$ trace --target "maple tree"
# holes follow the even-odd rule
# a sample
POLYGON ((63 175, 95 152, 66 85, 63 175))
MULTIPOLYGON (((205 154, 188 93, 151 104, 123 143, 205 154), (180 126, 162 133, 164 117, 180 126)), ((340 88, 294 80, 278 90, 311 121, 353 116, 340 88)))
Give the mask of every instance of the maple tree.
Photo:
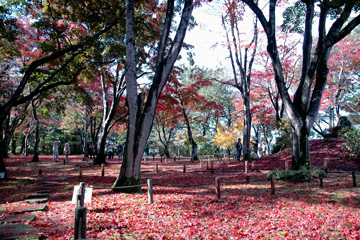
MULTIPOLYGON (((122 7, 117 4, 113 5, 109 2, 105 3, 108 7, 104 8, 104 4, 96 6, 101 7, 102 11, 98 13, 93 4, 88 4, 83 1, 68 1, 64 3, 60 1, 55 1, 46 3, 29 1, 22 5, 22 3, 17 1, 8 1, 8 5, 14 4, 8 15, 13 16, 11 11, 15 11, 17 5, 23 11, 24 15, 20 14, 21 18, 17 19, 18 31, 12 42, 5 38, 1 39, 7 43, 2 51, 6 52, 7 59, 11 59, 14 57, 18 60, 18 65, 14 64, 12 68, 8 67, 7 75, 13 75, 17 76, 18 80, 13 82, 12 91, 5 92, 0 107, 0 153, 0 171, 5 173, 6 178, 6 168, 3 159, 8 142, 3 136, 3 124, 10 116, 12 109, 16 106, 27 103, 40 94, 62 85, 67 85, 74 84, 77 80, 78 76, 85 67, 84 61, 85 57, 82 54, 98 40, 100 36, 107 32, 118 23, 124 12, 122 7), (28 86, 31 86, 31 91, 26 92, 28 86)), ((10 29, 9 25, 5 25, 6 32, 10 29)), ((1 23, 7 24, 7 21, 1 23)))
POLYGON ((327 81, 328 69, 327 65, 332 46, 348 35, 360 22, 360 14, 350 21, 348 21, 350 14, 357 11, 359 5, 359 1, 344 1, 339 3, 335 1, 322 1, 318 6, 320 9, 318 35, 318 41, 314 52, 312 53, 313 36, 312 31, 314 25, 313 23, 315 16, 315 2, 311 1, 305 1, 299 2, 287 9, 284 15, 286 18, 286 25, 292 29, 296 30, 304 26, 304 30, 303 34, 304 38, 302 45, 303 46, 302 71, 298 87, 292 100, 285 83, 282 63, 279 56, 279 51, 277 46, 276 23, 275 21, 277 0, 271 0, 267 3, 269 6, 268 19, 265 15, 262 9, 253 0, 241 0, 255 13, 265 32, 267 37, 267 50, 270 56, 274 70, 276 83, 281 97, 284 102, 286 113, 291 122, 292 128, 292 154, 293 158, 292 165, 292 169, 299 169, 305 165, 310 164, 310 156, 308 139, 310 131, 318 114, 324 87, 327 81), (326 32, 326 23, 329 16, 333 16, 335 20, 332 24, 328 32, 326 32), (292 21, 297 18, 300 21, 292 21))
POLYGON ((244 120, 243 129, 243 155, 246 160, 250 159, 250 146, 251 128, 250 93, 251 77, 253 69, 253 65, 257 51, 258 37, 258 29, 257 24, 258 20, 255 18, 253 25, 253 28, 251 36, 247 43, 244 42, 247 40, 242 39, 239 27, 242 17, 244 9, 244 5, 239 1, 225 1, 225 12, 222 18, 222 22, 223 26, 226 31, 227 45, 233 73, 234 77, 233 83, 227 82, 232 86, 238 89, 241 95, 243 102, 244 111, 243 122, 244 120))
MULTIPOLYGON (((174 98, 173 94, 174 90, 168 83, 165 87, 159 100, 156 112, 156 116, 154 122, 154 128, 157 133, 158 137, 160 141, 164 147, 164 152, 165 156, 170 157, 169 146, 171 141, 174 136, 179 125, 179 121, 182 117, 182 110, 180 105, 178 101, 174 98)), ((174 77, 174 73, 170 77, 169 84, 174 77)))
POLYGON ((360 41, 355 37, 349 36, 336 44, 332 49, 332 53, 329 59, 329 78, 327 86, 325 87, 323 96, 321 110, 327 110, 328 118, 328 124, 330 129, 335 127, 341 115, 341 110, 346 111, 349 105, 346 102, 347 97, 357 91, 357 84, 358 80, 357 73, 359 70, 360 55, 359 48, 360 41))
MULTIPOLYGON (((207 100, 204 96, 199 93, 199 90, 206 87, 211 85, 212 83, 208 78, 203 70, 198 68, 192 69, 187 69, 183 72, 179 78, 180 81, 174 81, 174 98, 176 98, 180 106, 182 114, 182 118, 187 131, 188 140, 192 149, 191 153, 192 155, 192 160, 198 160, 198 146, 195 140, 193 131, 192 127, 195 122, 202 122, 207 126, 210 117, 218 117, 222 111, 222 107, 214 101, 207 100)), ((203 137, 206 133, 206 131, 203 131, 203 137)))

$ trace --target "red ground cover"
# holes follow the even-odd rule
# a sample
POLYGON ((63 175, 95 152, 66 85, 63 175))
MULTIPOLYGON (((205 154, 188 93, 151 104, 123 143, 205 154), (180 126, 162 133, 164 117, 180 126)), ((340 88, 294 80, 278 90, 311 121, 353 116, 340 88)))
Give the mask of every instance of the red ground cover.
POLYGON ((71 156, 69 164, 51 162, 51 156, 40 156, 40 163, 30 163, 31 157, 12 156, 5 160, 10 179, 0 183, 0 220, 9 215, 10 211, 19 206, 25 205, 24 200, 28 194, 33 193, 39 189, 41 181, 58 180, 58 185, 52 187, 47 212, 36 212, 37 220, 27 223, 41 230, 47 239, 73 239, 74 223, 74 206, 71 202, 73 187, 81 182, 94 187, 92 202, 87 205, 87 239, 346 239, 360 239, 360 189, 353 187, 350 171, 359 169, 359 165, 347 159, 341 140, 335 139, 330 141, 320 140, 311 141, 312 166, 322 167, 324 160, 328 161, 330 172, 324 180, 324 188, 320 190, 318 180, 300 183, 276 181, 276 195, 270 195, 270 183, 265 178, 266 169, 284 169, 284 162, 291 159, 288 150, 272 156, 257 159, 254 166, 256 170, 249 173, 250 182, 246 182, 244 171, 244 163, 232 162, 226 164, 224 170, 222 164, 215 164, 215 172, 211 173, 204 165, 201 169, 199 162, 187 165, 186 173, 183 173, 183 161, 158 163, 159 173, 155 173, 155 162, 151 161, 142 163, 142 181, 145 185, 147 179, 153 179, 154 203, 149 205, 147 195, 147 187, 143 187, 142 193, 133 194, 116 194, 109 191, 119 172, 120 162, 117 158, 108 161, 105 171, 105 176, 101 177, 101 166, 90 166, 84 168, 83 177, 79 178, 79 164, 83 163, 80 156, 71 156), (215 177, 220 177, 221 189, 221 200, 215 200, 215 177), (39 176, 39 169, 43 170, 43 175, 39 176))

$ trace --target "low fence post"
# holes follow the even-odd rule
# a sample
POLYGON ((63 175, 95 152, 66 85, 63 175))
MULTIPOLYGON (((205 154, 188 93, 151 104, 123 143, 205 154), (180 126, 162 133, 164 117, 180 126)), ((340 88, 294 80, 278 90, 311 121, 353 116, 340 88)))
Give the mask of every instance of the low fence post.
POLYGON ((186 173, 186 162, 183 162, 183 173, 186 173))
POLYGON ((214 173, 213 161, 211 161, 211 173, 214 173))
POLYGON ((42 170, 40 168, 39 172, 39 176, 43 175, 42 174, 42 170))
POLYGON ((155 172, 158 173, 158 163, 156 161, 155 168, 155 172))
POLYGON ((248 171, 248 161, 245 161, 245 172, 247 175, 248 171))
POLYGON ((101 168, 102 168, 101 172, 101 176, 104 176, 105 174, 105 165, 106 164, 102 163, 101 168))
POLYGON ((273 174, 271 174, 271 195, 275 195, 275 179, 273 174))
POLYGON ((323 186, 323 175, 324 174, 320 173, 319 174, 320 187, 322 190, 323 186))
POLYGON ((215 179, 216 191, 216 198, 218 201, 221 197, 220 188, 220 177, 216 177, 215 179))
POLYGON ((357 187, 356 176, 356 172, 354 171, 352 171, 353 185, 353 187, 357 187))
POLYGON ((153 203, 153 194, 152 183, 152 179, 148 179, 147 181, 148 189, 148 201, 150 204, 153 203))
POLYGON ((83 172, 82 165, 79 165, 79 178, 83 178, 82 177, 83 172))
POLYGON ((287 159, 285 162, 285 171, 288 171, 289 169, 289 162, 287 159))
POLYGON ((74 235, 74 239, 85 239, 86 237, 86 207, 76 207, 75 210, 75 218, 74 235))
POLYGON ((324 170, 327 174, 328 170, 328 161, 326 160, 324 160, 324 170))

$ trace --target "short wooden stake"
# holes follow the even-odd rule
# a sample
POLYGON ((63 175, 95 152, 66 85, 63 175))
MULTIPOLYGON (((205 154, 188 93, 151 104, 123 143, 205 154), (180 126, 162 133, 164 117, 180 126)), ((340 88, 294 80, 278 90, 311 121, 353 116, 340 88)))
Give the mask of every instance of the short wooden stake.
POLYGON ((152 179, 148 179, 147 181, 148 189, 148 203, 151 203, 149 204, 153 203, 153 194, 152 183, 152 179))
POLYGON ((83 171, 82 166, 83 165, 79 165, 79 177, 82 178, 83 171))
POLYGON ((80 185, 79 191, 76 204, 76 207, 84 207, 85 190, 85 182, 81 182, 80 185))
POLYGON ((74 235, 74 239, 85 239, 86 237, 86 207, 77 207, 75 210, 75 218, 74 235))
POLYGON ((249 182, 249 175, 246 175, 246 182, 249 182))
POLYGON ((255 162, 253 159, 251 162, 251 171, 254 171, 255 169, 255 162))
POLYGON ((320 173, 319 174, 320 188, 323 189, 323 175, 324 174, 320 173))
POLYGON ((207 164, 207 170, 209 170, 210 166, 210 159, 208 159, 207 164))
POLYGON ((248 171, 248 161, 245 161, 245 172, 247 175, 248 171))
POLYGON ((101 164, 101 175, 102 177, 105 176, 105 164, 101 164))
POLYGON ((211 173, 214 173, 213 161, 211 161, 211 173))
POLYGON ((216 189, 216 199, 220 200, 219 199, 221 198, 220 187, 220 177, 216 177, 215 179, 216 189))
POLYGON ((328 164, 327 160, 324 160, 324 171, 327 172, 328 172, 328 164))
POLYGON ((163 156, 161 154, 160 162, 162 162, 162 158, 163 156))
POLYGON ((155 168, 155 172, 158 173, 158 163, 156 161, 155 168))
POLYGON ((186 162, 184 162, 183 165, 183 173, 186 173, 186 162))
POLYGON ((225 162, 226 161, 222 162, 222 166, 224 172, 225 170, 225 162))
POLYGON ((176 156, 174 156, 174 162, 176 162, 176 156))
POLYGON ((65 165, 66 164, 66 160, 63 160, 63 164, 65 165))
POLYGON ((357 187, 356 176, 356 172, 354 171, 352 171, 353 185, 353 187, 357 187))
POLYGON ((273 174, 271 174, 271 195, 275 195, 275 179, 273 174))
POLYGON ((200 168, 204 167, 203 166, 203 162, 204 161, 200 160, 200 168))
POLYGON ((43 175, 42 174, 42 170, 40 168, 39 172, 39 176, 43 175))
POLYGON ((285 162, 285 171, 288 171, 289 169, 289 163, 287 159, 285 162))

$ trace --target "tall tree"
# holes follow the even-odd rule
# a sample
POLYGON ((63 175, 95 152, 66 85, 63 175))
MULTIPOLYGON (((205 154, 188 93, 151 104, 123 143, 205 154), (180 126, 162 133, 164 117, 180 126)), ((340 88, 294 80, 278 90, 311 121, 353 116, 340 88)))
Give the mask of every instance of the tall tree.
MULTIPOLYGON (((108 2, 99 4, 97 3, 89 4, 83 1, 68 1, 65 6, 63 2, 42 2, 30 1, 23 5, 22 1, 10 1, 6 4, 15 4, 9 9, 16 11, 24 6, 17 22, 20 26, 21 31, 14 37, 15 41, 9 41, 6 46, 7 53, 11 53, 11 57, 15 57, 22 61, 22 65, 11 69, 8 74, 20 75, 20 79, 12 87, 13 91, 9 92, 4 101, 1 101, 0 110, 0 153, 3 153, 6 148, 7 141, 4 137, 4 130, 3 125, 10 116, 12 109, 16 106, 30 102, 35 96, 62 85, 68 85, 73 84, 77 81, 77 77, 84 68, 84 51, 96 43, 100 36, 109 31, 113 26, 117 24, 123 13, 123 8, 117 4, 113 6, 108 2), (32 86, 32 91, 26 92, 28 85, 32 86)), ((0 154, 0 172, 5 172, 6 178, 6 167, 3 160, 3 154, 0 154)), ((17 15, 10 11, 7 17, 17 15)), ((6 32, 11 27, 5 26, 6 32)))
POLYGON ((255 13, 266 33, 268 43, 267 50, 271 58, 275 74, 276 83, 282 99, 284 102, 286 113, 291 122, 292 130, 292 169, 298 169, 306 165, 310 164, 309 135, 311 129, 317 117, 323 91, 327 81, 328 69, 327 65, 330 53, 334 44, 338 42, 350 33, 360 22, 360 14, 349 22, 350 13, 358 11, 360 2, 351 0, 337 1, 331 1, 325 0, 318 3, 310 0, 299 1, 285 11, 287 25, 294 29, 299 28, 300 24, 304 24, 303 41, 303 48, 302 71, 300 79, 300 83, 297 89, 293 101, 287 89, 282 66, 279 55, 279 51, 277 43, 276 26, 276 0, 270 0, 268 3, 269 6, 268 19, 260 7, 252 0, 242 0, 255 13), (318 32, 318 41, 314 50, 312 53, 314 19, 317 15, 315 9, 316 4, 320 8, 318 32), (330 16, 335 19, 327 33, 326 23, 330 16))
POLYGON ((222 22, 223 26, 226 31, 227 43, 234 79, 232 83, 228 83, 238 89, 241 94, 244 109, 243 140, 243 155, 245 160, 251 159, 250 158, 251 116, 250 93, 251 78, 253 69, 253 65, 256 55, 258 40, 258 35, 257 18, 254 19, 252 34, 247 44, 241 37, 241 33, 239 27, 242 16, 244 6, 241 2, 229 0, 225 2, 225 13, 222 17, 222 22))
MULTIPOLYGON (((189 24, 193 8, 193 0, 184 0, 180 21, 173 40, 169 43, 175 9, 175 0, 168 0, 166 4, 166 13, 162 33, 155 52, 156 60, 154 74, 153 78, 146 101, 144 93, 138 93, 137 75, 136 66, 136 31, 135 10, 134 1, 130 0, 126 0, 126 80, 127 102, 129 113, 129 118, 127 128, 127 135, 124 156, 119 175, 113 187, 131 185, 140 183, 140 168, 142 156, 152 127, 158 101, 162 91, 169 77, 170 73, 182 47, 184 38, 189 24)), ((129 189, 133 191, 138 189, 129 189)))

